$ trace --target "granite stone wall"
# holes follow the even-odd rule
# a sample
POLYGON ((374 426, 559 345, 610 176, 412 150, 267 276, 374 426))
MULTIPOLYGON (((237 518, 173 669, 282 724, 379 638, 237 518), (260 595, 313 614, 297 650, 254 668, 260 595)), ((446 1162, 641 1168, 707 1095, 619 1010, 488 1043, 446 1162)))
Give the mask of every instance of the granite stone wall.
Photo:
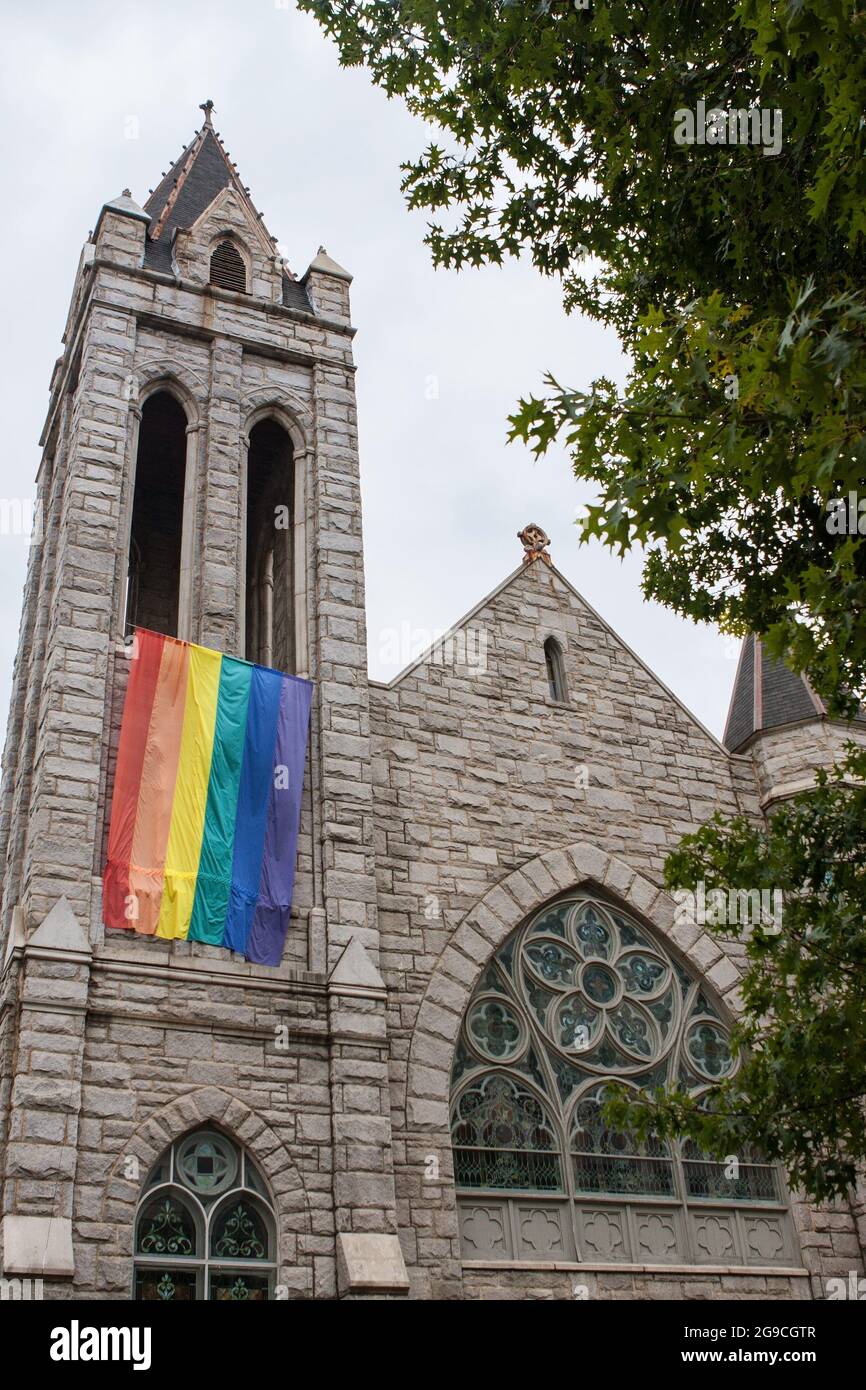
MULTIPOLYGON (((461 1019, 483 967, 512 930, 547 901, 582 884, 597 889, 642 917, 703 979, 731 1013, 737 1013, 742 947, 723 943, 697 926, 675 924, 673 903, 661 887, 664 858, 681 837, 716 811, 760 815, 758 789, 751 757, 731 757, 664 688, 554 569, 535 559, 465 619, 477 640, 451 641, 386 687, 373 686, 372 719, 382 971, 388 988, 392 1099, 400 1236, 416 1296, 571 1296, 568 1286, 583 1274, 462 1267, 448 1123, 450 1067, 461 1019), (548 691, 542 644, 553 634, 563 650, 568 702, 554 704, 548 691), (484 650, 484 661, 461 660, 484 650)), ((635 1270, 592 1274, 593 1297, 710 1297, 724 1288, 729 1296, 821 1297, 822 1279, 863 1263, 851 1209, 818 1212, 793 1204, 802 1256, 796 1270, 783 1276, 726 1269, 694 1275, 635 1270)))

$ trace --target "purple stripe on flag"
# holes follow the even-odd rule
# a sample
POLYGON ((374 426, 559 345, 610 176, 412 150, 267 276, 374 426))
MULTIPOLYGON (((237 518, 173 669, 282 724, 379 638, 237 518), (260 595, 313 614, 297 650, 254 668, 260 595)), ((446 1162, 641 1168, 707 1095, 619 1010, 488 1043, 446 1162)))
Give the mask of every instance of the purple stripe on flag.
POLYGON ((247 961, 272 966, 280 964, 289 919, 294 879, 312 685, 305 680, 285 675, 281 694, 274 751, 274 764, 270 789, 257 903, 245 951, 247 961))

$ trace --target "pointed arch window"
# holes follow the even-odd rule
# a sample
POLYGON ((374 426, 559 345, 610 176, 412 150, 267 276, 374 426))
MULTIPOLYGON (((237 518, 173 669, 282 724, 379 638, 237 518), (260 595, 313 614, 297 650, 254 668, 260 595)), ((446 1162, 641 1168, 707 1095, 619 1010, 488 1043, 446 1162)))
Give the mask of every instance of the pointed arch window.
POLYGON ((172 1144, 155 1164, 146 1181, 136 1215, 135 1236, 134 1299, 144 1301, 264 1301, 272 1298, 276 1268, 276 1222, 266 1183, 247 1151, 219 1131, 199 1130, 172 1144))
POLYGON ((246 266, 242 257, 230 239, 224 239, 218 243, 211 256, 209 282, 213 285, 243 293, 247 290, 246 266))
POLYGON ((699 978, 678 961, 649 929, 610 902, 578 892, 542 910, 512 934, 485 969, 464 1015, 452 1070, 451 1130, 464 1259, 596 1260, 606 1264, 671 1264, 780 1267, 797 1264, 796 1243, 779 1170, 753 1152, 742 1152, 723 1164, 710 1159, 691 1144, 645 1140, 614 1130, 603 1117, 604 1090, 613 1079, 641 1091, 676 1083, 709 1100, 714 1083, 736 1071, 728 1021, 699 978))
POLYGON ((564 667, 562 647, 555 637, 547 637, 544 646, 544 652, 549 698, 556 703, 567 703, 568 698, 564 667))
POLYGON ((290 673, 296 670, 294 615, 294 550, 293 545, 294 507, 293 503, 294 477, 293 449, 289 435, 277 420, 269 417, 258 422, 250 431, 246 475, 245 655, 247 660, 290 673))
POLYGON ((187 455, 187 414, 171 392, 161 389, 148 397, 142 408, 138 439, 126 585, 125 632, 137 625, 171 636, 178 636, 184 521, 187 455))

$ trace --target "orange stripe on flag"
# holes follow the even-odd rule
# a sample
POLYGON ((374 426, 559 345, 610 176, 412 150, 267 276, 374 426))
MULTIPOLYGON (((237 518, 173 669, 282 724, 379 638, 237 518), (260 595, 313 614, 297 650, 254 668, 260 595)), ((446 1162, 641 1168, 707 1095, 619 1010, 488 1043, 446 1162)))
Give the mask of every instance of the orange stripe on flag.
POLYGON ((130 889, 138 914, 131 924, 139 933, 154 934, 158 923, 163 892, 165 865, 186 704, 189 650, 185 643, 166 637, 145 748, 129 875, 130 889))

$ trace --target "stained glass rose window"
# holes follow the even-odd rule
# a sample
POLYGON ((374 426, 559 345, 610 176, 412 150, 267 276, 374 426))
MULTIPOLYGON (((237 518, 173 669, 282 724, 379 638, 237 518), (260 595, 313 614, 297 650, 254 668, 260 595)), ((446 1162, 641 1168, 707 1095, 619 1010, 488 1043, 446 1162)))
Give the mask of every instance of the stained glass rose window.
POLYGON ((462 1190, 560 1193, 577 1201, 599 1194, 627 1199, 750 1201, 780 1199, 777 1172, 757 1155, 746 1155, 735 1178, 692 1146, 662 1143, 651 1136, 643 1143, 612 1129, 603 1121, 602 1104, 607 1083, 614 1080, 641 1090, 674 1084, 709 1097, 714 1083, 737 1070, 728 1021, 699 978, 649 929, 614 905, 580 893, 543 909, 509 937, 484 971, 464 1017, 452 1070, 452 1135, 457 1185, 462 1190))

